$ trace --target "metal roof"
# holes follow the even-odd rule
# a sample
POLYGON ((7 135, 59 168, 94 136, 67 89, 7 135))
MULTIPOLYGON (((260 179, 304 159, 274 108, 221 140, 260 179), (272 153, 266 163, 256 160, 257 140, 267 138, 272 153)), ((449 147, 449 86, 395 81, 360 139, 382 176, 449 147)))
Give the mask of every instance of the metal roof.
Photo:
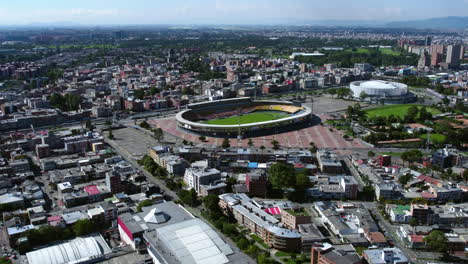
POLYGON ((54 264, 77 263, 82 263, 94 258, 99 258, 106 253, 102 245, 97 241, 95 237, 87 237, 85 238, 80 237, 65 243, 29 252, 26 255, 29 264, 54 264))

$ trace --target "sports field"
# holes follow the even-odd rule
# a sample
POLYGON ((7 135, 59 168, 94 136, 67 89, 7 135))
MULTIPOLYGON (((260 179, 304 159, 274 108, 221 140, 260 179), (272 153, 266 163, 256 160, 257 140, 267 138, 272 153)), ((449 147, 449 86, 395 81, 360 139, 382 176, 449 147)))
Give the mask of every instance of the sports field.
POLYGON ((250 113, 243 115, 241 115, 240 118, 237 116, 231 116, 226 118, 216 119, 205 121, 202 122, 206 124, 223 125, 237 125, 239 120, 241 124, 245 124, 252 123, 261 122, 280 119, 288 116, 288 114, 279 112, 269 111, 258 111, 250 113))
MULTIPOLYGON (((390 105, 379 107, 374 108, 367 110, 366 111, 367 115, 369 118, 377 116, 387 117, 391 115, 394 115, 395 117, 400 116, 398 117, 404 118, 409 108, 414 105, 419 107, 419 109, 423 108, 419 105, 413 104, 397 104, 395 105, 390 105)), ((430 107, 426 107, 427 111, 434 115, 441 113, 438 109, 430 107)))

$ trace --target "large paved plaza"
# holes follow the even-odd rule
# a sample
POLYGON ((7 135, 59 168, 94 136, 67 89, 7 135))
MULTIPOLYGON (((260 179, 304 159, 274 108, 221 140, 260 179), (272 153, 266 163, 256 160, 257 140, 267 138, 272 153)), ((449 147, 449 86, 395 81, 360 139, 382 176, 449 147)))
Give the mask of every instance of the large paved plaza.
MULTIPOLYGON (((310 142, 314 142, 318 148, 366 148, 366 146, 357 139, 349 140, 344 140, 342 132, 335 129, 330 130, 329 126, 315 125, 313 126, 294 131, 265 136, 253 137, 251 139, 256 147, 262 146, 271 147, 271 141, 274 140, 278 141, 282 147, 286 147, 299 148, 304 147, 308 149, 310 142)), ((178 128, 175 118, 162 119, 157 119, 148 121, 151 125, 159 127, 168 133, 185 140, 196 143, 202 143, 216 145, 221 145, 223 140, 222 138, 207 137, 205 142, 201 142, 198 135, 188 132, 178 128)), ((230 146, 241 146, 248 147, 248 139, 244 139, 239 142, 237 139, 230 139, 230 146)), ((329 117, 321 115, 319 115, 323 122, 329 117)))

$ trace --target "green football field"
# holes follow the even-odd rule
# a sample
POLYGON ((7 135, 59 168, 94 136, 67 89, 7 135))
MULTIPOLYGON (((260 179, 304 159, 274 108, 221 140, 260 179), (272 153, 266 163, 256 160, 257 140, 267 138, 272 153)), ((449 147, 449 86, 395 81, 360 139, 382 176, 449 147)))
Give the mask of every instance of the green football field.
MULTIPOLYGON (((398 116, 402 118, 405 116, 409 108, 416 104, 397 104, 395 105, 390 105, 379 107, 374 108, 367 110, 366 111, 368 117, 372 117, 377 116, 387 117, 393 114, 396 118, 398 116)), ((434 115, 441 113, 438 109, 430 107, 426 107, 427 111, 434 115)), ((420 110, 422 107, 419 105, 415 105, 418 106, 420 110)))
POLYGON ((240 116, 240 120, 238 116, 231 116, 226 118, 216 119, 205 121, 202 122, 206 124, 223 125, 237 125, 239 120, 240 124, 244 124, 260 122, 275 120, 283 118, 288 117, 288 114, 279 112, 267 111, 257 111, 255 112, 246 114, 240 116))

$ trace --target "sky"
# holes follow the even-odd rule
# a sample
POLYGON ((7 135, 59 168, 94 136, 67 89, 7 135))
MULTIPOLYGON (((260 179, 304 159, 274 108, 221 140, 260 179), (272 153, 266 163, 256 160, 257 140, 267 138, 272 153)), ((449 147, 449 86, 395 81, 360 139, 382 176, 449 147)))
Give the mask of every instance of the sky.
POLYGON ((29 25, 37 23, 57 23, 68 22, 86 25, 133 24, 269 24, 306 24, 312 21, 331 20, 401 21, 450 16, 468 16, 468 0, 78 0, 0 0, 0 25, 29 25))

